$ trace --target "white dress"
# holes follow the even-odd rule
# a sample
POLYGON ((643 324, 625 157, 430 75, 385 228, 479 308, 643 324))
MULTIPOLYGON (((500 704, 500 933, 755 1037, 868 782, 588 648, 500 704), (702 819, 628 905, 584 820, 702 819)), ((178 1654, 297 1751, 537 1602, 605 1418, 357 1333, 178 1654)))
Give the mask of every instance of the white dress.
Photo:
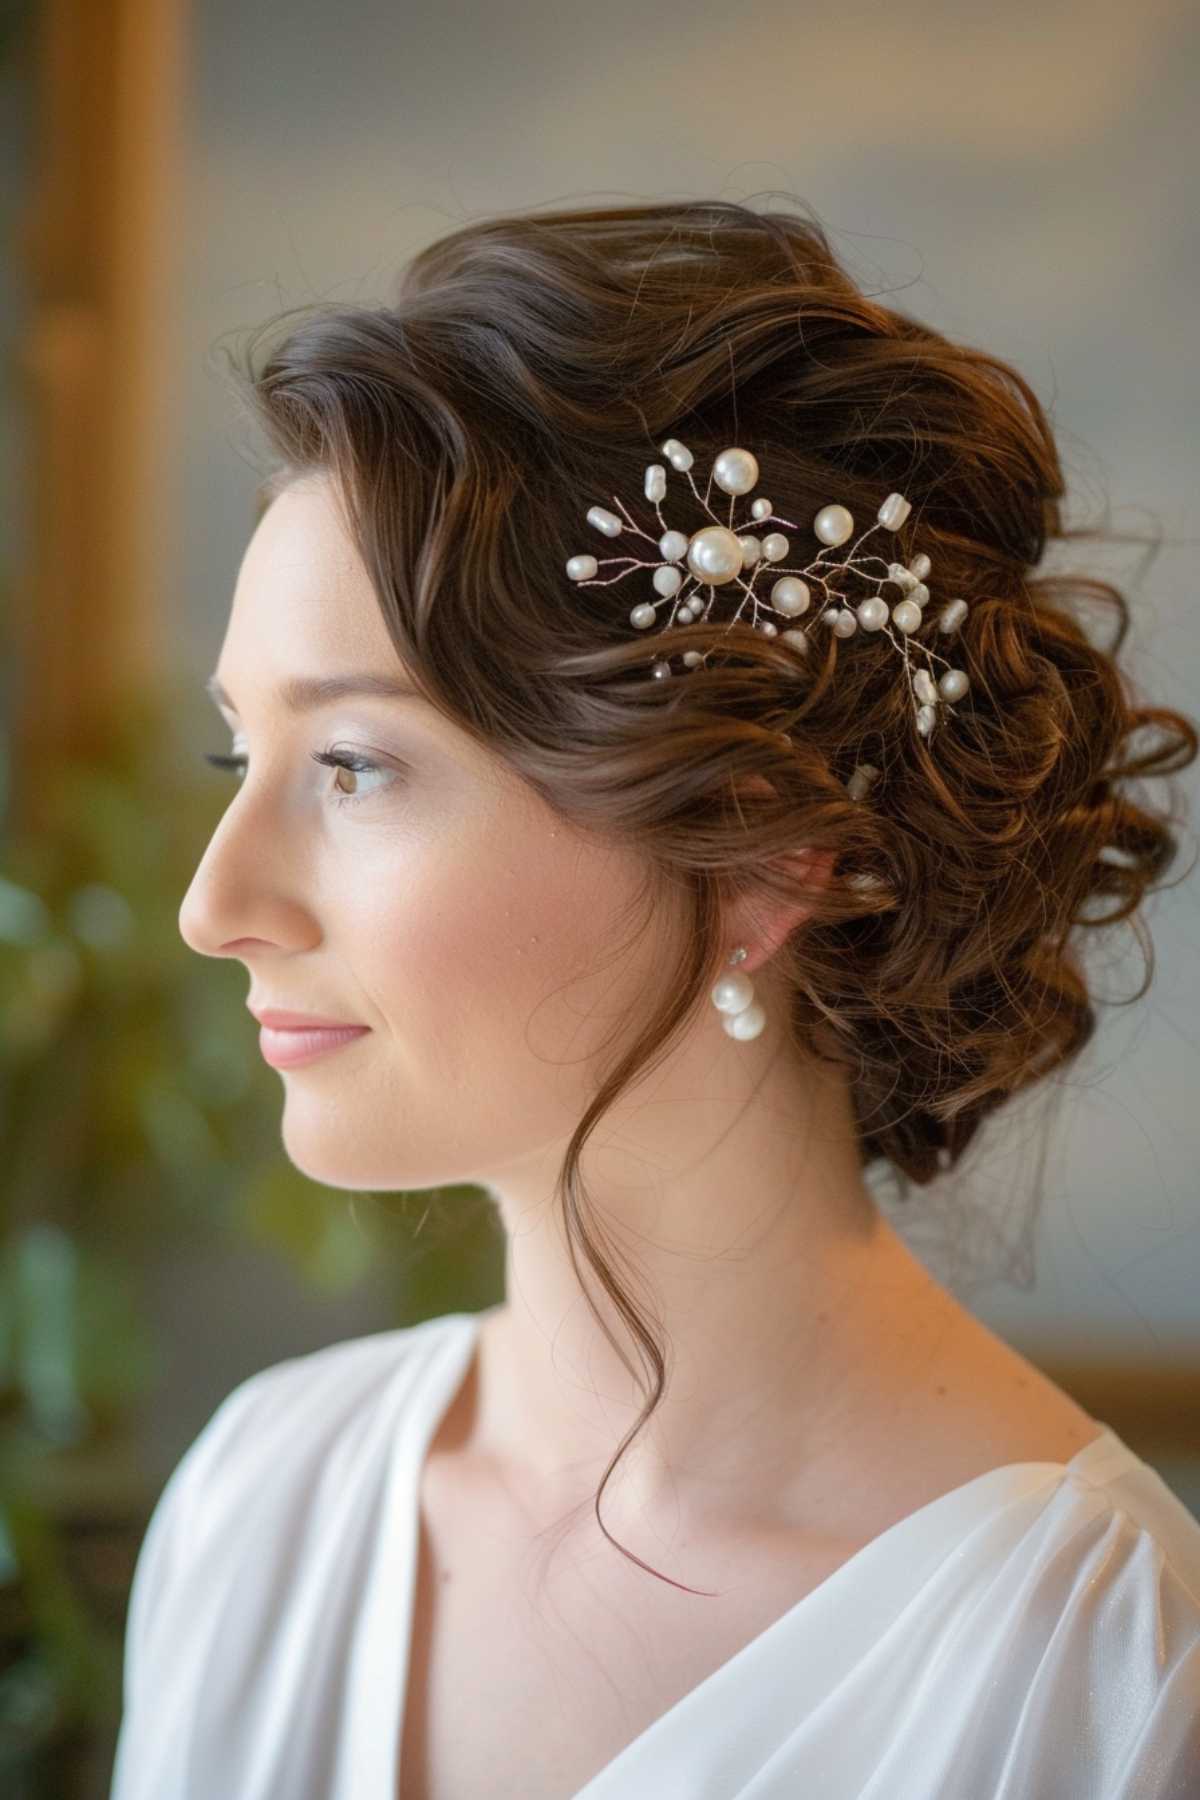
MULTIPOLYGON (((995 1468, 938 1497, 884 1531, 651 1724, 579 1791, 585 1800, 1200 1800, 1200 1525, 1157 1473, 1109 1429, 1067 1463, 1025 1462, 995 1468)), ((468 1371, 482 1314, 458 1313, 350 1340, 272 1365, 234 1387, 180 1459, 161 1493, 141 1545, 130 1596, 125 1646, 124 1700, 110 1800, 394 1800, 418 1546, 418 1484, 427 1444, 468 1371)))

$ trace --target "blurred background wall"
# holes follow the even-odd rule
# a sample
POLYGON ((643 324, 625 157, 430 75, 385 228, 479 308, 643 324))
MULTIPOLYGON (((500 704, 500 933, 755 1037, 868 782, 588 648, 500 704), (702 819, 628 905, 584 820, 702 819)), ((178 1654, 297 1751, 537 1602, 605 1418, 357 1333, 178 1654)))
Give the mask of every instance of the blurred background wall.
MULTIPOLYGON (((1034 11, 985 5, 801 6, 607 5, 286 0, 61 0, 5 14, 0 321, 7 347, 2 415, 4 596, 11 629, 8 786, 38 823, 37 760, 71 748, 85 773, 113 696, 197 692, 216 661, 260 471, 211 358, 217 341, 290 304, 317 299, 383 302, 405 257, 439 234, 493 210, 703 195, 814 208, 867 291, 1016 364, 1056 424, 1072 494, 1071 518, 1162 541, 1151 561, 1136 540, 1087 552, 1093 567, 1130 593, 1135 623, 1127 661, 1149 698, 1200 717, 1200 645, 1195 594, 1200 239, 1195 202, 1200 14, 1181 0, 1150 0, 1135 12, 1106 0, 1049 0, 1034 11)), ((1104 1011, 1095 1043, 1061 1083, 1052 1113, 1010 1114, 964 1175, 895 1222, 982 1316, 1126 1437, 1200 1511, 1200 877, 1151 900, 1156 976, 1144 1000, 1104 1011)), ((304 1348, 498 1296, 496 1246, 486 1219, 414 1262, 412 1234, 331 1238, 345 1197, 307 1193, 272 1164, 276 1077, 260 1080, 240 969, 177 970, 195 959, 169 927, 222 798, 201 776, 201 752, 224 745, 207 701, 173 708, 143 753, 161 787, 135 787, 133 839, 185 789, 198 794, 154 888, 128 898, 127 957, 152 911, 161 987, 199 981, 231 1002, 200 1031, 201 986, 185 986, 179 1060, 207 1075, 190 1094, 154 1087, 177 1039, 147 1037, 135 1111, 168 1194, 191 1196, 152 1241, 110 1228, 117 1262, 137 1267, 147 1375, 125 1408, 135 1449, 112 1484, 133 1521, 218 1401, 242 1375, 304 1348), (211 1151, 232 1105, 253 1115, 261 1179, 248 1199, 232 1177, 247 1158, 211 1151)), ((79 1179, 39 1237, 39 1185, 10 1160, 9 1237, 43 1284, 87 1227, 79 1179)), ((1143 961, 1130 935, 1094 969, 1102 993, 1118 998, 1138 986, 1143 961)), ((1189 773, 1182 863, 1194 860, 1196 781, 1189 773)), ((113 872, 88 887, 94 940, 98 892, 122 887, 113 872)), ((56 1059, 79 1033, 65 1014, 56 1059)))

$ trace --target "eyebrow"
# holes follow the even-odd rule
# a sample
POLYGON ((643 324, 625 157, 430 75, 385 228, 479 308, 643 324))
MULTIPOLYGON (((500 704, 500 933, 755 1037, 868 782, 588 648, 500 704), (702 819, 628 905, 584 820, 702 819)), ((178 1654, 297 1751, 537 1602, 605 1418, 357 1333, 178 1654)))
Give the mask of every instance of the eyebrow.
MULTIPOLYGON (((287 710, 298 713, 311 711, 348 696, 357 696, 425 700, 417 690, 399 678, 366 672, 323 677, 294 677, 282 683, 277 695, 287 710)), ((236 714, 237 708, 215 674, 206 679, 204 687, 211 698, 236 714)))

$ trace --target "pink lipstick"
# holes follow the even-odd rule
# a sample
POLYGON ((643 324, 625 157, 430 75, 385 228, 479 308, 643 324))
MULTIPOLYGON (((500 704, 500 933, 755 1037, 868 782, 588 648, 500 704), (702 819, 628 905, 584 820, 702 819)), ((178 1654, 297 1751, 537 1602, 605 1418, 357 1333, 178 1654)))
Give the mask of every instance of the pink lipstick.
POLYGON ((369 1027, 354 1027, 306 1029, 274 1029, 264 1025, 260 1028, 259 1040, 261 1052, 267 1062, 278 1068, 290 1068, 305 1064, 368 1033, 369 1027))
POLYGON ((260 1022, 260 1049, 266 1061, 277 1068, 290 1068, 306 1064, 367 1033, 370 1027, 343 1023, 288 1011, 250 1008, 260 1022))

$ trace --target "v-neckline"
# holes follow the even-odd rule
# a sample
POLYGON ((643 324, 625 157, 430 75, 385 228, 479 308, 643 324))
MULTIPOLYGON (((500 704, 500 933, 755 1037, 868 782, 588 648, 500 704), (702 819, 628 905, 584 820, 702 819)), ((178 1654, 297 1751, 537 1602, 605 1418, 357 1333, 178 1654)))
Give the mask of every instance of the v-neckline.
MULTIPOLYGON (((420 1486, 429 1446, 470 1371, 486 1310, 438 1316, 417 1327, 446 1333, 430 1352, 434 1368, 422 1367, 418 1381, 433 1388, 433 1402, 396 1422, 383 1489, 379 1553, 371 1562, 358 1644, 351 1660, 351 1693, 369 1696, 351 1729, 351 1766, 356 1776, 353 1791, 377 1800, 397 1800, 412 1651, 420 1524, 420 1486), (405 1596, 405 1615, 398 1620, 395 1607, 397 1593, 405 1596)), ((651 1742, 669 1730, 681 1713, 708 1699, 733 1671, 771 1647, 805 1614, 815 1610, 906 1536, 916 1533, 938 1512, 949 1514, 995 1487, 997 1503, 1017 1487, 1016 1478, 1032 1470, 1055 1473, 1085 1472, 1094 1480, 1101 1470, 1138 1463, 1136 1455, 1106 1422, 1101 1431, 1066 1462, 1030 1461, 1000 1464, 931 1499, 877 1534, 644 1728, 578 1790, 572 1800, 603 1800, 601 1789, 651 1742)))

